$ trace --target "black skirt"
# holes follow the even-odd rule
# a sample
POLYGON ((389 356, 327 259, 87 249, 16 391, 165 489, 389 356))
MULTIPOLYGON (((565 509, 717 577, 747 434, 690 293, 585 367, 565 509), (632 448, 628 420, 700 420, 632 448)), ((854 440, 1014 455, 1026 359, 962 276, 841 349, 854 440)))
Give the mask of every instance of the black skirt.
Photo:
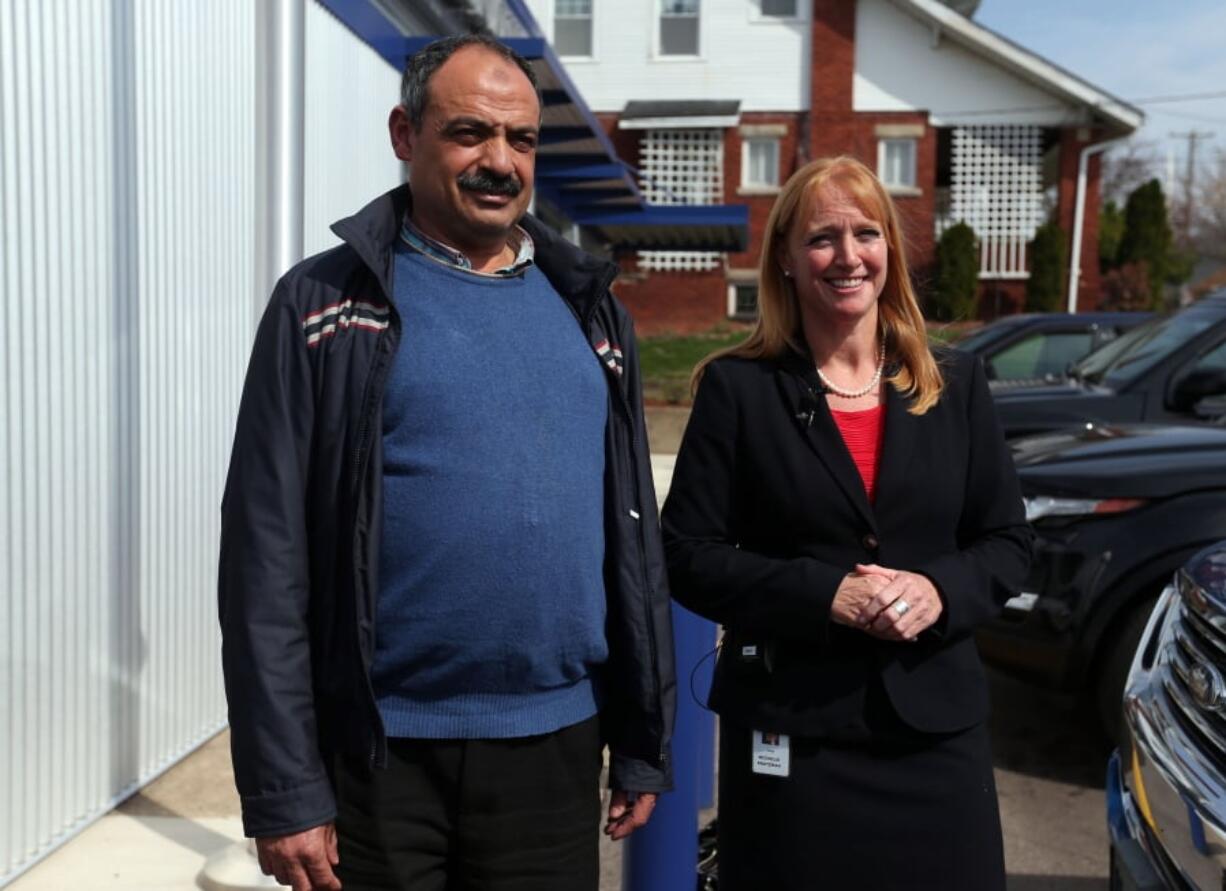
POLYGON ((790 739, 790 774, 785 778, 751 772, 751 730, 720 718, 719 881, 720 891, 817 891, 919 889, 950 891, 1002 891, 1005 886, 1002 835, 987 732, 984 724, 951 735, 886 735, 857 740, 790 739))

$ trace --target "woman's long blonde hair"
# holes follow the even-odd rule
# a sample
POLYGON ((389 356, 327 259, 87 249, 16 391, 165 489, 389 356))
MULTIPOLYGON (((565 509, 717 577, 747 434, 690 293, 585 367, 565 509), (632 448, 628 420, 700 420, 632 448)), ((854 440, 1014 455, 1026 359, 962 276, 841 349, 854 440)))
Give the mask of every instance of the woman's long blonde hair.
POLYGON ((887 278, 878 302, 879 322, 889 362, 897 362, 899 368, 886 379, 898 392, 913 398, 910 413, 921 416, 938 401, 944 380, 928 345, 925 323, 911 282, 896 207, 876 176, 861 161, 845 156, 817 159, 796 171, 782 189, 770 213, 759 260, 758 321, 746 341, 708 356, 697 365, 691 381, 695 389, 708 363, 724 355, 748 358, 777 358, 789 350, 806 353, 797 298, 791 281, 784 276, 778 258, 795 222, 810 215, 818 193, 829 184, 848 194, 866 216, 882 223, 888 249, 887 278))

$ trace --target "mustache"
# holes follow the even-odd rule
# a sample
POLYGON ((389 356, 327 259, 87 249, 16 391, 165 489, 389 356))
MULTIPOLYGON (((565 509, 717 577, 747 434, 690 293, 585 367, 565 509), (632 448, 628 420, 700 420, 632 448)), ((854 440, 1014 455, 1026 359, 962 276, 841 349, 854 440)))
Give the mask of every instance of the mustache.
POLYGON ((457 183, 461 189, 477 193, 501 195, 509 197, 517 197, 524 187, 521 181, 514 173, 504 176, 495 174, 486 170, 480 170, 473 174, 462 174, 457 177, 457 183))

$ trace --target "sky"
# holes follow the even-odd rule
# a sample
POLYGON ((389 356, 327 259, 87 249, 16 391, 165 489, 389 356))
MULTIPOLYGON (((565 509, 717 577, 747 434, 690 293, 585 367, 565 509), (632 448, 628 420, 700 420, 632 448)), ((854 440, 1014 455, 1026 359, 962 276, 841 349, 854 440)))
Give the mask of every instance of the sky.
MULTIPOLYGON (((1183 174, 1188 142, 1169 135, 1194 130, 1216 134, 1197 147, 1197 164, 1226 147, 1226 0, 987 0, 982 0, 974 20, 1058 65, 1113 96, 1137 105, 1146 115, 1146 123, 1135 138, 1154 142, 1154 151, 1165 162, 1168 153, 1173 154, 1178 176, 1183 174), (1218 98, 1165 103, 1137 103, 1146 98, 1205 93, 1218 93, 1218 98)), ((1163 176, 1166 169, 1159 169, 1154 175, 1163 176)))

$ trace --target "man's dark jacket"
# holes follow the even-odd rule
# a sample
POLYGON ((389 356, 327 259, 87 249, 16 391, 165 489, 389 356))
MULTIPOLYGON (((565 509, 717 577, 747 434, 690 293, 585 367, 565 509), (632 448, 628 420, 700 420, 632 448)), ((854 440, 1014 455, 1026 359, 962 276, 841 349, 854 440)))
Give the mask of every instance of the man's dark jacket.
MULTIPOLYGON (((400 339, 401 321, 391 300, 394 245, 412 199, 403 185, 332 228, 345 244, 299 263, 279 281, 259 327, 244 388, 222 508, 219 604, 234 767, 248 836, 283 835, 327 822, 336 815, 329 775, 335 753, 364 756, 377 768, 386 762, 386 740, 368 676, 374 650, 382 508, 382 392, 400 339)), ((602 672, 602 726, 611 754, 611 786, 629 791, 664 791, 672 785, 669 746, 676 693, 670 616, 632 323, 609 289, 617 267, 580 251, 529 217, 521 222, 536 244, 536 263, 570 308, 605 369, 611 399, 606 433, 605 510, 608 661, 602 672)))

